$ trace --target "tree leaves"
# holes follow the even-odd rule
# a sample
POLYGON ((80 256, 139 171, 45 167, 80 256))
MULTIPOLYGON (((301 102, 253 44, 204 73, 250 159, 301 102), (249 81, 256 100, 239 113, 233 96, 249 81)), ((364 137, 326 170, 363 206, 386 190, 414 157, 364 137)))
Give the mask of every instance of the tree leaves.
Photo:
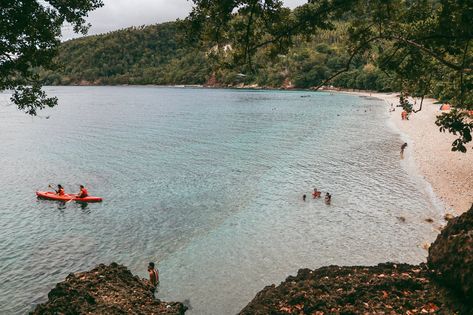
POLYGON ((12 100, 20 109, 31 115, 36 115, 37 109, 54 106, 56 99, 47 97, 41 90, 41 86, 36 72, 39 67, 50 69, 56 68, 52 61, 60 43, 59 39, 62 24, 67 21, 73 25, 75 31, 85 33, 88 27, 84 19, 88 12, 103 5, 102 0, 77 0, 73 1, 51 0, 40 1, 34 0, 17 1, 13 0, 6 0, 1 2, 0 21, 0 91, 7 89, 14 89, 12 100))
POLYGON ((437 117, 436 124, 441 132, 445 132, 447 131, 455 135, 458 135, 458 138, 453 141, 452 146, 452 151, 458 151, 466 154, 467 150, 465 144, 472 141, 473 122, 469 120, 467 115, 465 112, 454 109, 449 113, 444 113, 437 117))

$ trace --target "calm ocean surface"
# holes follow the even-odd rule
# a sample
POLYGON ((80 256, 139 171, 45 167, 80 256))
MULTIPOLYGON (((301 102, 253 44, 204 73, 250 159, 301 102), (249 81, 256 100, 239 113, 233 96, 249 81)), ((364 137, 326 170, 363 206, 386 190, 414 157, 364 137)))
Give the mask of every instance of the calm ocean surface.
POLYGON ((161 286, 157 297, 172 301, 184 301, 191 306, 190 314, 234 314, 247 304, 263 286, 282 281, 302 267, 315 268, 325 265, 371 265, 387 261, 417 263, 425 260, 427 254, 420 244, 434 240, 437 233, 425 218, 440 220, 442 209, 434 202, 427 185, 417 174, 409 158, 399 161, 401 136, 388 125, 387 105, 381 101, 341 94, 297 92, 190 89, 147 87, 54 87, 46 90, 59 97, 60 107, 39 113, 43 117, 32 118, 7 105, 9 95, 0 95, 0 314, 23 314, 47 299, 48 291, 71 272, 87 270, 100 263, 118 262, 127 265, 134 273, 146 278, 148 261, 157 261, 161 274, 161 286), (104 197, 104 203, 84 206, 74 203, 62 204, 36 199, 34 191, 47 189, 48 183, 61 183, 70 191, 77 191, 80 183, 87 185, 90 194, 104 197), (310 198, 313 186, 333 195, 332 206, 310 198), (300 199, 304 192, 309 198, 305 203, 300 199), (400 215, 406 218, 405 224, 399 220, 400 215))

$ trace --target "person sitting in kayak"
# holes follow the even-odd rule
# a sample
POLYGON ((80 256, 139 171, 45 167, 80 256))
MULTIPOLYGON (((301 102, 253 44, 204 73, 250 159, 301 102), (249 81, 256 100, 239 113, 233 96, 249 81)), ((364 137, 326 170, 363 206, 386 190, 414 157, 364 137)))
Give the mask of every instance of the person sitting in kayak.
POLYGON ((65 192, 63 187, 61 186, 63 185, 58 184, 58 189, 56 190, 55 191, 57 195, 61 196, 65 195, 65 192))
POLYGON ((321 196, 321 192, 316 189, 318 188, 314 188, 314 190, 312 194, 313 198, 314 199, 319 198, 321 196))
POLYGON ((86 188, 82 185, 80 185, 80 191, 78 195, 76 196, 79 198, 84 198, 88 197, 88 192, 86 188))

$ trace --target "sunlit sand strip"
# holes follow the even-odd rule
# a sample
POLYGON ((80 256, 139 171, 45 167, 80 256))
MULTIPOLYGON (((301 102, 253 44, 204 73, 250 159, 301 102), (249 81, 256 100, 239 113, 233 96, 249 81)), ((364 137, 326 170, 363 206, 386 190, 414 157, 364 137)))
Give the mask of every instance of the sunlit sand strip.
MULTIPOLYGON (((468 210, 473 202, 473 151, 471 142, 467 145, 468 153, 451 152, 451 143, 456 139, 454 135, 440 132, 439 127, 435 125, 436 117, 441 113, 439 104, 435 104, 436 100, 432 99, 424 99, 422 110, 412 114, 408 120, 401 120, 402 109, 397 107, 399 100, 396 93, 348 92, 352 94, 376 97, 385 100, 388 111, 392 103, 396 109, 391 115, 391 122, 402 132, 406 134, 412 141, 412 145, 406 149, 411 151, 422 175, 432 186, 436 195, 442 200, 447 210, 456 215, 460 214, 468 210)), ((416 110, 421 102, 418 98, 415 108, 416 110)))

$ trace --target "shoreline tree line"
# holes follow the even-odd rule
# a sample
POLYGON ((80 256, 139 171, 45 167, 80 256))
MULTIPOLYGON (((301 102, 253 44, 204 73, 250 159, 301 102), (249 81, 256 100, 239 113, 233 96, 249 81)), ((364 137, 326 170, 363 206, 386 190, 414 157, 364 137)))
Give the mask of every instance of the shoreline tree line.
POLYGON ((85 34, 88 26, 84 19, 89 12, 103 5, 102 0, 78 0, 73 3, 64 3, 51 0, 28 0, 23 2, 9 1, 2 5, 0 60, 0 90, 13 90, 12 101, 26 114, 35 115, 37 110, 56 105, 58 99, 46 95, 41 88, 42 84, 58 85, 79 84, 111 85, 116 84, 206 84, 222 86, 257 85, 264 87, 318 88, 327 85, 349 88, 401 92, 401 99, 411 96, 422 98, 419 107, 414 109, 408 102, 400 102, 406 110, 416 112, 422 110, 423 97, 432 96, 452 104, 453 110, 438 117, 437 124, 440 130, 456 134, 457 138, 452 144, 453 151, 467 152, 466 144, 472 141, 473 123, 466 113, 473 110, 473 27, 473 6, 469 0, 426 0, 416 1, 394 0, 310 0, 293 10, 284 7, 282 0, 193 0, 193 10, 185 20, 149 26, 134 27, 101 35, 86 37, 60 43, 61 26, 66 22, 71 23, 75 31, 85 34))

